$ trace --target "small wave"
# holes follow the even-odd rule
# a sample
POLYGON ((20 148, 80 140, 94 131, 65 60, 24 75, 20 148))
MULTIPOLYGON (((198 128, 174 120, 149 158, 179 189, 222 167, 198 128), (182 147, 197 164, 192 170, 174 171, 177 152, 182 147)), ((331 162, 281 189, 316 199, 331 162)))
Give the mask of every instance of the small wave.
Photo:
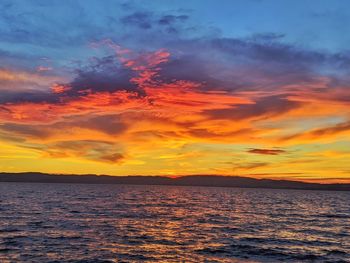
POLYGON ((318 255, 312 254, 294 254, 290 255, 291 258, 295 260, 306 261, 313 261, 317 260, 321 261, 320 260, 324 261, 326 259, 323 257, 318 255))
POLYGON ((346 214, 319 214, 321 215, 316 215, 320 217, 332 218, 347 219, 349 219, 350 217, 350 215, 346 214))
POLYGON ((39 226, 43 226, 41 225, 45 222, 41 221, 32 221, 34 222, 30 222, 29 221, 28 226, 38 227, 39 226))
POLYGON ((196 252, 202 254, 202 253, 205 254, 227 254, 231 252, 231 251, 223 247, 218 247, 220 248, 205 248, 196 250, 196 252))
POLYGON ((66 240, 78 240, 83 238, 80 236, 57 236, 55 237, 49 237, 49 239, 56 240, 63 240, 61 241, 66 240))
POLYGON ((231 247, 238 250, 246 253, 250 255, 262 256, 275 257, 288 257, 288 253, 284 253, 284 252, 276 248, 262 248, 254 246, 248 245, 241 245, 237 244, 239 245, 232 245, 231 247))
POLYGON ((10 233, 19 232, 22 230, 15 228, 10 228, 12 227, 8 228, 0 229, 0 233, 10 233))
POLYGON ((246 244, 233 244, 235 245, 226 246, 211 248, 205 248, 195 251, 198 253, 202 254, 215 255, 219 254, 222 256, 232 256, 245 258, 248 256, 262 256, 272 258, 288 258, 289 256, 288 254, 281 251, 277 249, 267 248, 263 248, 246 244))
POLYGON ((6 248, 0 248, 0 253, 4 253, 12 251, 12 249, 6 248))
MULTIPOLYGON (((116 261, 111 260, 102 259, 96 258, 86 258, 88 259, 72 260, 66 261, 64 262, 71 263, 112 263, 116 261)), ((50 263, 59 263, 63 261, 61 261, 50 261, 50 263)))
POLYGON ((133 260, 133 262, 148 261, 154 260, 153 261, 157 260, 157 259, 151 256, 148 256, 140 254, 122 253, 120 253, 116 255, 116 257, 119 261, 120 258, 121 260, 125 259, 129 260, 133 260))
POLYGON ((182 243, 176 241, 176 240, 160 239, 159 240, 155 240, 154 243, 157 244, 169 246, 173 246, 182 245, 182 243))
POLYGON ((19 242, 15 240, 11 239, 7 239, 9 240, 4 240, 1 244, 1 245, 6 246, 15 246, 13 247, 19 246, 19 242))
POLYGON ((327 251, 327 255, 338 255, 336 256, 341 255, 346 255, 347 253, 343 251, 339 250, 329 250, 331 251, 327 251))

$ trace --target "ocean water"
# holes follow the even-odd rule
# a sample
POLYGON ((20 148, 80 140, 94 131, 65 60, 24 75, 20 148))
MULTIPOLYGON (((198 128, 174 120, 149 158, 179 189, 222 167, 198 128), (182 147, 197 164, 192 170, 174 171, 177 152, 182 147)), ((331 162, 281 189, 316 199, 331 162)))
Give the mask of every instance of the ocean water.
POLYGON ((177 262, 350 262, 350 192, 345 192, 223 188, 156 186, 55 184, 0 183, 0 262, 177 262))

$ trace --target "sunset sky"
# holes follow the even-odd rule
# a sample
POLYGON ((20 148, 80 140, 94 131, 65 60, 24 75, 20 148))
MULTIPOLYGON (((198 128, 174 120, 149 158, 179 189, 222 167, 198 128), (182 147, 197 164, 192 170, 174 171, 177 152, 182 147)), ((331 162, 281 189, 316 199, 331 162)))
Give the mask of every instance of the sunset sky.
POLYGON ((55 173, 127 175, 178 175, 201 174, 233 175, 321 182, 350 182, 350 6, 349 1, 277 1, 253 0, 231 1, 198 0, 174 1, 167 0, 137 1, 39 1, 27 1, 1 0, 0 8, 0 171, 7 172, 33 171, 55 173))

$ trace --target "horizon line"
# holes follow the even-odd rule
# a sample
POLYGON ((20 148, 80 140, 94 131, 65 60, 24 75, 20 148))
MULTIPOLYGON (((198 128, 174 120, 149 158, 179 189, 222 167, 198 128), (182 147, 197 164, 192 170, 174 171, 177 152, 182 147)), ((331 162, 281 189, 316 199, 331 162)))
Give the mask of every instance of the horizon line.
POLYGON ((309 184, 326 185, 350 185, 350 179, 342 178, 321 178, 319 179, 315 178, 307 179, 283 178, 279 177, 273 178, 269 177, 265 178, 253 177, 257 174, 239 175, 215 174, 193 174, 171 175, 162 174, 152 175, 131 174, 125 175, 98 174, 92 173, 86 173, 82 174, 72 173, 53 173, 33 171, 17 172, 12 172, 0 171, 0 175, 3 174, 40 174, 54 176, 90 176, 103 177, 101 176, 110 177, 116 177, 114 178, 123 177, 154 177, 152 178, 159 177, 172 179, 176 179, 184 177, 231 177, 252 179, 261 181, 266 180, 290 182, 309 184), (328 181, 332 181, 334 180, 349 180, 349 182, 326 182, 328 181))

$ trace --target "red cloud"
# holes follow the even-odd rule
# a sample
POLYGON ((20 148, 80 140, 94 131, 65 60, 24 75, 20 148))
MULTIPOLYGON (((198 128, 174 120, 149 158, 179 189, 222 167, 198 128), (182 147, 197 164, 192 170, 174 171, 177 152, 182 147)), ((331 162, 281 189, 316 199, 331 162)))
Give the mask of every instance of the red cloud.
POLYGON ((72 88, 67 85, 59 84, 54 84, 51 88, 52 92, 56 94, 64 93, 65 92, 71 89, 72 88))

